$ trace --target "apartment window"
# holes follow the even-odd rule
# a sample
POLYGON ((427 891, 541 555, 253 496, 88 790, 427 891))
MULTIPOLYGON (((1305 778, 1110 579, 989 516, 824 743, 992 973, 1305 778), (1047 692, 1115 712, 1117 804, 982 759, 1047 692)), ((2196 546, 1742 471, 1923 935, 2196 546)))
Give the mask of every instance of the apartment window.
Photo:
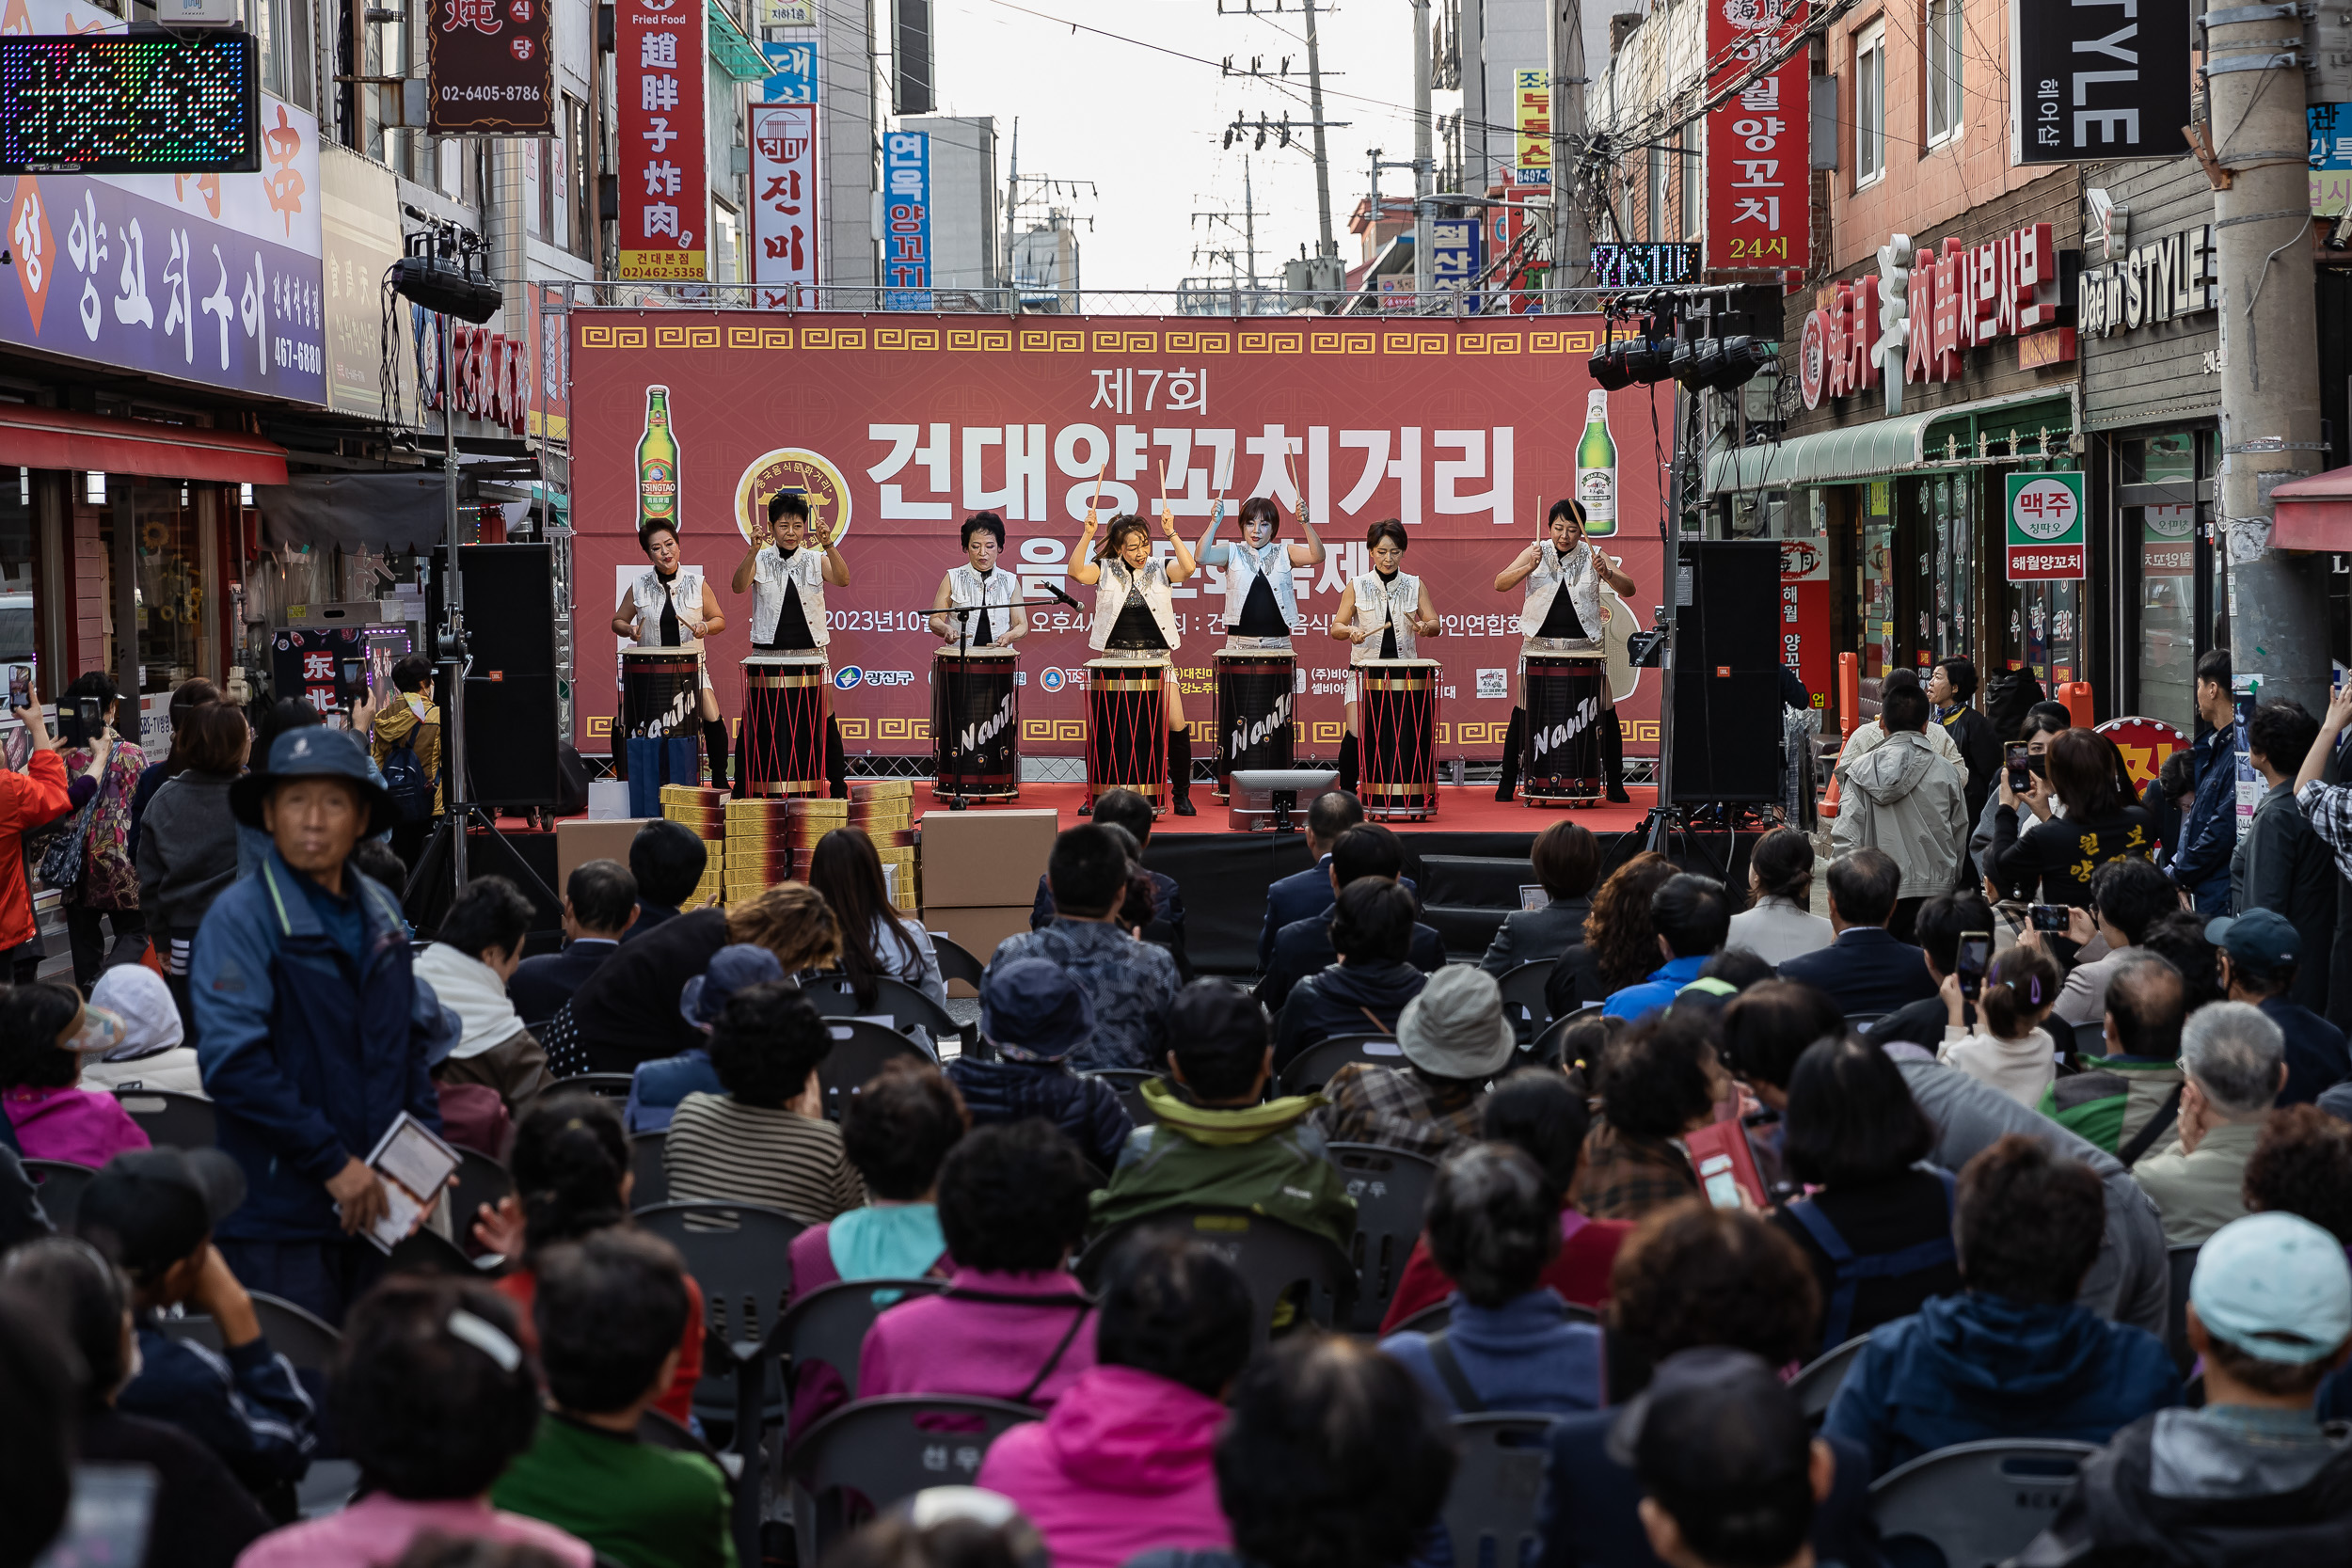
POLYGON ((1885 170, 1885 44, 1883 24, 1877 24, 1857 37, 1854 59, 1854 125, 1856 188, 1867 186, 1883 177, 1885 170))
POLYGON ((1931 146, 1958 135, 1962 127, 1962 0, 1927 0, 1925 76, 1927 80, 1927 138, 1931 146))
POLYGON ((246 21, 248 31, 256 36, 260 49, 260 87, 306 109, 313 109, 309 5, 289 4, 289 0, 246 0, 246 21))
POLYGON ((1664 238, 1667 188, 1668 150, 1661 144, 1653 144, 1648 149, 1647 230, 1646 237, 1653 242, 1664 238))

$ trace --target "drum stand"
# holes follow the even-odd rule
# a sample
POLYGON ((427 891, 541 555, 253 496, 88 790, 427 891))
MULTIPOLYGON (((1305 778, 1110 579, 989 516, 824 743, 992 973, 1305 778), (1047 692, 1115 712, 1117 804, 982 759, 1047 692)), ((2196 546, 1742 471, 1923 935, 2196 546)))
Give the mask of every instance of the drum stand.
MULTIPOLYGON (((966 795, 967 772, 963 752, 948 737, 952 767, 951 790, 947 807, 952 813, 970 809, 966 795)), ((961 658, 969 653, 969 621, 972 614, 984 612, 988 606, 952 607, 945 610, 932 610, 928 613, 942 613, 954 616, 957 622, 957 651, 961 658)), ((951 716, 961 712, 957 692, 949 691, 946 704, 951 716)), ((934 736, 935 750, 942 737, 934 736)))

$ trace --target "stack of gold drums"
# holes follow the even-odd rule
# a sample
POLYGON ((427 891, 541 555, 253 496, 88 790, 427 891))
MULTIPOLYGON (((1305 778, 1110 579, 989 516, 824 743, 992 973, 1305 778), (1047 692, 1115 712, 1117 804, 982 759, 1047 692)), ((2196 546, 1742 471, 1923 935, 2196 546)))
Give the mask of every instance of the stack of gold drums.
POLYGON ((793 879, 795 863, 791 833, 793 824, 782 799, 747 799, 729 800, 725 814, 726 859, 725 896, 729 904, 745 901, 780 883, 793 879))
POLYGON ((910 780, 860 781, 851 784, 848 824, 865 831, 875 846, 897 908, 910 912, 918 907, 915 881, 915 836, 913 815, 914 785, 910 780))
POLYGON ((683 784, 668 784, 660 787, 660 798, 663 817, 681 824, 705 842, 707 857, 702 878, 682 908, 701 908, 720 902, 725 893, 725 879, 728 794, 723 789, 683 784))

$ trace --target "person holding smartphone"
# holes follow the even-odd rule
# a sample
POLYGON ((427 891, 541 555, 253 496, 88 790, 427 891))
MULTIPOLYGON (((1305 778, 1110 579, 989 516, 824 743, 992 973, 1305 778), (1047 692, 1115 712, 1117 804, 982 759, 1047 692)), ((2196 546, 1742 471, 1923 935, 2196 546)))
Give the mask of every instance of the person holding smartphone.
POLYGON ((2055 736, 2044 756, 2045 772, 2032 777, 2030 788, 2021 796, 2003 776, 1987 877, 2009 896, 2030 897, 2038 886, 2042 903, 2089 907, 2090 876, 2104 863, 2127 857, 2148 858, 2154 846, 2154 821, 2148 812, 2122 789, 2122 760, 2112 741, 2088 729, 2073 728, 2055 736), (2040 826, 2031 833, 2021 832, 2021 820, 2029 815, 2040 826), (2064 801, 2063 822, 2051 826, 2058 801, 2064 801))
POLYGON ((23 771, 0 770, 0 950, 5 950, 12 984, 27 984, 37 979, 44 952, 33 909, 32 891, 22 839, 25 832, 54 821, 91 797, 107 764, 110 744, 103 739, 79 777, 69 780, 68 769, 50 733, 36 691, 27 686, 27 702, 11 710, 31 739, 32 748, 23 771))
POLYGON ((1956 971, 1942 980, 1939 993, 1947 1008, 1947 1027, 1936 1059, 1987 1084, 2026 1107, 2037 1107, 2055 1077, 2054 1040, 2042 1025, 2055 1006, 2064 978, 2056 960, 2039 946, 2016 945, 1994 958, 1991 931, 1962 934, 1956 971), (1971 1032, 1963 1018, 1964 1004, 1977 1002, 1980 1025, 1971 1032))
POLYGON ((60 701, 61 759, 70 770, 84 770, 98 763, 98 785, 90 807, 85 848, 76 878, 57 888, 69 932, 75 983, 86 994, 95 984, 109 951, 101 917, 111 923, 114 949, 131 953, 144 946, 147 937, 131 843, 132 808, 146 760, 140 747, 119 738, 114 729, 125 696, 107 673, 94 670, 75 678, 60 701))

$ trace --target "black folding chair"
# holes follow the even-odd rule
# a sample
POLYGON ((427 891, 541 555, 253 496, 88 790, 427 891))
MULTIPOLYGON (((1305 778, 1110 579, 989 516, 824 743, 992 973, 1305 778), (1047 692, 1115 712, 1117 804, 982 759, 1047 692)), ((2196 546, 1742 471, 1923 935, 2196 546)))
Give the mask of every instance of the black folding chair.
POLYGON ((860 1018, 834 1016, 825 1020, 834 1043, 818 1069, 825 1119, 839 1123, 850 1099, 891 1060, 907 1059, 931 1064, 936 1058, 907 1036, 860 1018))
POLYGON ((2188 1345, 2185 1328, 2185 1312, 2196 1263, 2202 1243, 2169 1246, 2168 1254, 2169 1293, 2166 1342, 2180 1373, 2185 1377, 2196 1357, 2188 1345))
POLYGON ((916 988, 890 975, 876 978, 873 1005, 861 1005, 847 975, 829 974, 803 978, 803 990, 820 1016, 837 1018, 890 1017, 895 1032, 921 1031, 930 1043, 943 1037, 957 1037, 967 1051, 977 1038, 977 1024, 959 1024, 947 1011, 916 988))
POLYGON ((421 1227, 394 1246, 388 1260, 390 1272, 442 1274, 475 1276, 482 1271, 462 1248, 428 1227, 421 1227))
POLYGON ((460 1164, 456 1176, 457 1185, 449 1193, 452 1230, 460 1249, 469 1257, 480 1256, 470 1236, 480 1209, 485 1205, 495 1212, 501 1200, 516 1192, 512 1175, 501 1163, 477 1150, 459 1148, 460 1164))
POLYGON ((796 1392, 800 1377, 819 1367, 831 1369, 852 1402, 858 1397, 860 1357, 866 1334, 881 1312, 903 1300, 944 1291, 947 1282, 938 1278, 836 1281, 796 1298, 769 1334, 767 1350, 777 1358, 796 1392), (877 1302, 877 1295, 893 1295, 888 1302, 877 1302))
POLYGON ((1213 1248, 1241 1272, 1249 1287, 1256 1308, 1252 1338, 1261 1346, 1268 1341, 1279 1306, 1288 1298, 1296 1314, 1328 1328, 1351 1323, 1359 1280, 1350 1259, 1330 1239, 1265 1216, 1234 1210, 1179 1208, 1141 1216, 1104 1233, 1088 1247, 1075 1267, 1080 1279, 1093 1290, 1105 1264, 1128 1237, 1146 1229, 1176 1229, 1213 1248))
POLYGON ((1456 1564, 1515 1565, 1532 1560, 1540 1541, 1536 1520, 1542 1494, 1547 1435, 1555 1418, 1549 1415, 1503 1413, 1457 1416, 1453 1422, 1461 1456, 1441 1513, 1456 1564))
POLYGON ((1284 1095, 1300 1095, 1321 1089, 1343 1067, 1358 1061, 1389 1066, 1404 1065, 1402 1050, 1391 1036, 1349 1036, 1328 1037, 1304 1049, 1286 1065, 1279 1075, 1279 1091, 1284 1095))
POLYGON ((20 1163, 36 1188, 41 1209, 58 1232, 71 1233, 82 1193, 98 1173, 95 1168, 66 1162, 27 1158, 20 1163))
POLYGON ((551 1094, 566 1091, 582 1091, 603 1098, 626 1101, 629 1093, 634 1074, 616 1072, 587 1072, 557 1080, 548 1092, 551 1094))
POLYGON ((1163 1074, 1152 1070, 1140 1069, 1108 1068, 1092 1069, 1085 1075, 1102 1079, 1112 1085, 1134 1124, 1138 1127, 1154 1124, 1157 1120, 1140 1092, 1142 1085, 1163 1074))
MULTIPOLYGON (((789 1246, 808 1223, 779 1210, 731 1201, 673 1201, 635 1211, 634 1223, 676 1246, 704 1294, 706 1309, 705 1369, 693 1394, 693 1410, 706 1420, 735 1420, 738 1409, 736 1370, 739 1362, 755 1360, 772 1326, 781 1318, 791 1282, 789 1246)), ((782 1382, 771 1373, 767 1378, 754 1426, 754 1444, 759 1422, 782 1417, 782 1382)))
POLYGON ((215 1115, 211 1101, 199 1097, 169 1090, 117 1090, 118 1102, 157 1148, 207 1148, 216 1146, 215 1115))
POLYGON ((1551 1021, 1541 1029, 1527 1049, 1526 1055, 1532 1063, 1568 1068, 1574 1064, 1565 1059, 1565 1037, 1571 1028, 1589 1020, 1602 1017, 1603 1005, 1596 1003, 1580 1008, 1563 1017, 1551 1021))
POLYGON ((1818 1428, 1854 1363, 1868 1341, 1867 1332, 1851 1338, 1800 1369, 1788 1385, 1808 1422, 1818 1428))
POLYGON ((1041 1418, 1041 1411, 999 1400, 914 1395, 860 1401, 833 1412, 794 1443, 788 1462, 789 1496, 799 1562, 817 1563, 843 1533, 903 1497, 933 1486, 973 1484, 990 1444, 1006 1430, 1041 1418))
POLYGON ((960 982, 967 986, 977 994, 985 967, 984 961, 944 933, 931 930, 930 935, 944 980, 951 986, 960 982))
POLYGON ((630 1139, 631 1170, 633 1179, 630 1200, 632 1208, 649 1208, 667 1202, 669 1198, 664 1153, 667 1134, 666 1130, 633 1134, 630 1139))
MULTIPOLYGON (((251 1291, 250 1296, 262 1335, 273 1352, 283 1356, 297 1371, 326 1372, 341 1344, 340 1331, 299 1306, 265 1292, 251 1291)), ((155 1324, 167 1338, 201 1345, 218 1353, 224 1346, 215 1320, 206 1314, 158 1317, 155 1324)))
POLYGON ((1327 1156, 1339 1169, 1357 1206, 1357 1225, 1350 1256, 1359 1280, 1354 1315, 1347 1326, 1357 1332, 1375 1332, 1396 1291, 1422 1227, 1426 1198, 1438 1167, 1427 1156, 1376 1145, 1341 1142, 1328 1145, 1327 1156))
POLYGON ((1993 1568, 2015 1556, 2051 1522, 2075 1487, 2082 1461, 2099 1450, 2094 1445, 2073 1441, 1995 1439, 1957 1445, 1925 1454, 1881 1476, 1870 1487, 1871 1509, 1890 1561, 1919 1561, 1922 1544, 1933 1547, 1947 1568, 1993 1568))
POLYGON ((1545 996, 1545 986, 1554 967, 1554 960, 1545 959, 1519 964, 1498 978, 1505 1017, 1512 1021, 1522 1049, 1530 1045, 1549 1021, 1549 1007, 1545 996))

